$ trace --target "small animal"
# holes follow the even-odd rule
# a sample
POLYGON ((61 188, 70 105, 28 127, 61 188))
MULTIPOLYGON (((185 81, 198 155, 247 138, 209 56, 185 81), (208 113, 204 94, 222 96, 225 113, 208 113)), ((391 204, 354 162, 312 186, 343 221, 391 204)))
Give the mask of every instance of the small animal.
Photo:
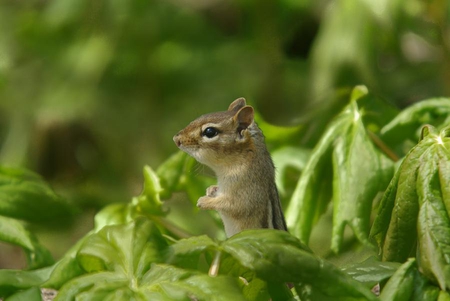
POLYGON ((206 195, 199 198, 197 205, 201 209, 218 211, 222 219, 227 237, 231 236, 245 229, 268 228, 287 230, 286 224, 275 183, 275 170, 273 162, 265 144, 263 133, 254 121, 254 109, 246 103, 245 98, 239 98, 232 102, 227 111, 216 112, 200 116, 173 137, 175 144, 199 162, 208 166, 214 171, 217 177, 217 185, 210 186, 206 191, 206 195))

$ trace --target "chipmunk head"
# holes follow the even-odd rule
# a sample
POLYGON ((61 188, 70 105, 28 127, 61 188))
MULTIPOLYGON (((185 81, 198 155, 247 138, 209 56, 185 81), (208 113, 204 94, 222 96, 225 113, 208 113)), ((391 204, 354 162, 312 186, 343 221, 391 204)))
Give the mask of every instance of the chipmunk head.
POLYGON ((254 122, 254 111, 252 107, 247 105, 244 98, 239 98, 232 102, 227 111, 212 113, 201 116, 192 122, 177 134, 173 138, 176 145, 182 150, 186 152, 200 162, 212 168, 219 167, 231 164, 235 164, 237 156, 243 157, 248 153, 252 151, 253 144, 251 140, 252 132, 259 130, 254 122))

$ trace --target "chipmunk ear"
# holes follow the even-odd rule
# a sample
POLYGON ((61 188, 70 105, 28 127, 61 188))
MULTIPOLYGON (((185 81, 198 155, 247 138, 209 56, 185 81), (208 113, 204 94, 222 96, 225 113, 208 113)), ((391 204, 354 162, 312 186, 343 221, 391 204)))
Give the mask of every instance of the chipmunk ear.
POLYGON ((254 119, 254 112, 253 107, 249 106, 244 106, 235 114, 234 119, 238 124, 238 131, 240 132, 250 126, 254 119))
POLYGON ((246 99, 241 97, 233 101, 230 105, 228 109, 228 111, 236 112, 242 108, 246 105, 246 99))

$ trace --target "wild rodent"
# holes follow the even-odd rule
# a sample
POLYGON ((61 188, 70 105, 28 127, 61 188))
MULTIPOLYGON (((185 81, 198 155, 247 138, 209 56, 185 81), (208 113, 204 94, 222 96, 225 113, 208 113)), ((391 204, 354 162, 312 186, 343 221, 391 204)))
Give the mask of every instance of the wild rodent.
POLYGON ((275 182, 275 171, 273 163, 264 141, 264 137, 262 132, 254 121, 254 111, 252 107, 247 105, 244 98, 240 98, 231 103, 227 111, 211 113, 199 117, 173 137, 175 144, 198 161, 208 166, 216 173, 218 184, 208 187, 205 195, 198 200, 197 205, 201 209, 218 211, 222 219, 227 236, 229 237, 245 229, 268 228, 287 230, 275 182))

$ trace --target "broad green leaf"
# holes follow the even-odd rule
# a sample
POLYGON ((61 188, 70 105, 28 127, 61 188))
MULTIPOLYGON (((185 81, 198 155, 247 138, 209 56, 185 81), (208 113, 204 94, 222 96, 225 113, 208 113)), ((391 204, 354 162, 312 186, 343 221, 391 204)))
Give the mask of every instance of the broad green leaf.
POLYGON ((223 251, 228 253, 243 266, 254 272, 260 278, 267 281, 277 283, 291 282, 311 285, 313 289, 318 291, 325 296, 332 297, 338 300, 375 300, 372 293, 360 283, 354 280, 332 265, 316 257, 309 252, 307 247, 294 237, 287 232, 274 230, 248 230, 237 234, 222 243, 221 248, 223 251))
POLYGON ((332 172, 330 168, 333 137, 335 137, 342 122, 337 119, 328 129, 316 146, 312 152, 311 156, 306 165, 297 184, 285 214, 288 226, 292 233, 298 237, 304 242, 308 242, 313 225, 324 211, 331 198, 332 192, 330 188, 332 179, 332 172))
POLYGON ((192 157, 181 151, 173 155, 160 166, 157 170, 157 174, 160 178, 162 189, 162 196, 168 199, 173 192, 182 191, 186 192, 191 202, 195 204, 199 198, 205 194, 206 188, 213 184, 215 180, 214 178, 203 175, 200 172, 204 167, 195 161, 192 157))
POLYGON ((100 231, 87 235, 76 252, 75 262, 70 256, 67 258, 68 262, 64 267, 68 268, 72 264, 76 262, 83 269, 85 274, 74 278, 63 285, 56 300, 71 300, 75 298, 82 300, 94 300, 101 297, 105 300, 120 300, 120 296, 131 296, 140 300, 147 300, 139 297, 141 293, 134 293, 145 273, 149 270, 152 263, 161 262, 165 259, 167 244, 154 224, 144 217, 140 217, 128 224, 104 226, 100 231))
MULTIPOLYGON (((103 271, 103 272, 96 273, 84 275, 73 279, 62 286, 57 295, 54 301, 76 300, 77 296, 87 291, 93 291, 93 296, 95 293, 99 288, 108 288, 110 292, 120 288, 128 286, 130 283, 130 279, 127 278, 125 274, 120 273, 103 271)), ((86 294, 81 296, 83 296, 84 300, 95 300, 92 298, 86 298, 86 294)))
POLYGON ((271 154, 277 171, 276 176, 276 183, 279 192, 281 196, 285 196, 287 194, 287 190, 291 183, 288 179, 288 169, 292 168, 299 172, 303 170, 305 167, 310 155, 310 151, 305 149, 290 146, 286 146, 276 150, 271 154))
POLYGON ((439 294, 437 301, 450 301, 450 294, 448 292, 444 291, 440 291, 439 294))
POLYGON ((382 249, 382 259, 390 261, 403 261, 417 249, 417 256, 420 269, 429 279, 437 282, 442 289, 448 289, 450 282, 450 221, 448 211, 448 204, 450 204, 448 189, 450 177, 449 173, 450 145, 449 128, 444 129, 438 134, 431 125, 423 128, 422 140, 410 152, 403 161, 381 203, 379 213, 374 223, 372 233, 382 249))
POLYGON ((73 208, 60 197, 53 192, 54 191, 38 177, 30 172, 2 167, 0 170, 0 215, 41 223, 50 222, 64 218, 70 217, 73 213, 73 208))
POLYGON ((141 284, 142 289, 145 293, 152 292, 159 292, 161 300, 190 300, 186 298, 191 295, 190 299, 201 300, 213 300, 217 301, 238 300, 246 300, 243 296, 236 279, 226 276, 211 277, 206 275, 193 272, 166 265, 153 265, 144 277, 141 284))
POLYGON ((77 253, 77 259, 82 268, 87 272, 104 271, 119 271, 138 279, 147 271, 151 263, 156 262, 160 262, 163 258, 167 244, 154 224, 147 219, 143 218, 138 218, 134 222, 124 225, 117 225, 107 226, 98 232, 86 238, 77 253))
POLYGON ((209 250, 217 250, 219 245, 211 239, 205 235, 178 240, 175 244, 170 246, 169 253, 168 262, 185 268, 198 269, 198 263, 200 256, 209 250))
POLYGON ((402 262, 409 257, 415 245, 416 237, 416 224, 419 207, 417 201, 418 197, 415 188, 417 180, 417 170, 420 164, 420 158, 423 153, 431 144, 430 142, 423 142, 412 149, 403 161, 390 183, 381 201, 378 214, 371 230, 371 236, 375 238, 379 246, 383 251, 383 261, 395 261, 402 262))
POLYGON ((341 248, 345 226, 350 225, 359 241, 368 244, 369 227, 372 202, 378 192, 383 191, 387 185, 393 171, 393 165, 372 143, 367 134, 363 120, 364 114, 364 108, 358 108, 359 98, 366 97, 367 89, 363 86, 358 86, 353 90, 350 102, 328 127, 315 148, 299 180, 286 213, 287 222, 294 234, 304 242, 308 242, 313 225, 325 210, 329 201, 333 197, 333 214, 332 249, 337 253, 341 248))
POLYGON ((259 127, 262 131, 264 133, 265 139, 266 144, 268 144, 270 149, 270 145, 281 145, 292 144, 292 142, 296 142, 300 139, 302 134, 302 130, 304 129, 304 125, 292 126, 291 127, 277 126, 269 123, 264 120, 261 115, 256 112, 255 115, 255 120, 259 127))
POLYGON ((161 186, 162 188, 161 197, 165 198, 169 198, 174 191, 178 191, 181 179, 183 175, 185 162, 188 156, 188 154, 182 151, 179 151, 173 155, 162 164, 158 168, 156 172, 160 179, 161 186))
POLYGON ((130 210, 130 204, 110 204, 102 209, 102 210, 95 215, 95 228, 97 232, 104 227, 110 225, 117 225, 124 224, 131 221, 130 210))
POLYGON ((33 269, 42 267, 50 265, 54 262, 52 257, 49 251, 37 241, 37 238, 24 227, 22 223, 15 219, 6 217, 0 215, 0 240, 2 241, 20 246, 24 251, 26 255, 28 264, 28 268, 33 269))
POLYGON ((342 269, 346 273, 356 280, 367 285, 367 287, 372 288, 378 283, 382 282, 387 279, 391 277, 400 266, 400 263, 390 262, 382 262, 378 260, 374 257, 370 257, 362 262, 349 265, 342 269))
POLYGON ((425 124, 430 124, 439 128, 441 126, 450 123, 450 98, 432 98, 434 99, 423 100, 412 105, 401 111, 393 120, 383 127, 381 134, 387 139, 393 139, 400 136, 411 139, 417 139, 420 128, 425 124))
POLYGON ((347 132, 343 133, 341 137, 336 138, 333 153, 333 169, 334 173, 333 182, 333 221, 332 242, 331 249, 338 253, 342 245, 344 231, 347 224, 351 226, 355 234, 359 241, 369 245, 368 239, 369 231, 369 222, 373 199, 379 191, 383 191, 387 185, 391 175, 392 166, 391 162, 374 147, 367 134, 361 117, 362 112, 357 106, 354 100, 347 109, 346 116, 352 124, 347 125, 347 132))
POLYGON ((30 232, 27 230, 25 228, 21 222, 15 219, 2 216, 0 216, 0 240, 6 242, 20 246, 25 249, 32 250, 34 249, 33 242, 30 232))
POLYGON ((6 296, 13 292, 23 289, 27 289, 31 287, 39 286, 46 281, 49 277, 53 270, 53 266, 41 269, 28 271, 22 270, 16 270, 0 269, 0 297, 6 296))
POLYGON ((77 260, 76 255, 79 249, 86 239, 92 235, 93 235, 93 231, 87 234, 68 250, 64 256, 56 263, 54 265, 52 271, 50 275, 43 285, 43 287, 58 289, 63 285, 72 279, 85 273, 85 272, 81 267, 77 260))
POLYGON ((39 288, 37 287, 33 287, 26 290, 18 292, 11 296, 6 299, 6 301, 40 301, 42 300, 41 296, 41 292, 39 288))
POLYGON ((139 197, 133 198, 132 203, 138 213, 146 214, 151 215, 165 215, 165 214, 162 208, 162 203, 160 199, 160 193, 162 190, 157 174, 148 166, 144 166, 144 187, 143 191, 139 197))
MULTIPOLYGON (((450 287, 450 221, 443 197, 442 191, 447 190, 450 183, 448 180, 450 176, 445 168, 441 172, 439 163, 443 161, 448 161, 450 157, 450 138, 437 135, 428 135, 432 137, 426 137, 423 139, 442 139, 438 141, 423 154, 421 165, 418 170, 417 189, 420 208, 418 219, 418 244, 420 263, 423 273, 432 279, 437 281, 443 291, 450 287), (443 182, 439 181, 444 178, 443 182)), ((449 203, 450 199, 445 201, 449 203)))
POLYGON ((407 301, 411 300, 414 290, 414 280, 416 273, 416 263, 415 259, 410 259, 400 267, 391 278, 383 289, 380 295, 380 300, 387 301, 407 301))

